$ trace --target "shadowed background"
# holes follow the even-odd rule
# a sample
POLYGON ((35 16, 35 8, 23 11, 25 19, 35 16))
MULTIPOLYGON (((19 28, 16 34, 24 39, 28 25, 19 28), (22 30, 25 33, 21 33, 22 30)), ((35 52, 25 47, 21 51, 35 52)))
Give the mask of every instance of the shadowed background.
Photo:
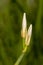
POLYGON ((27 24, 27 29, 31 23, 33 25, 32 36, 30 44, 30 46, 29 46, 25 56, 24 57, 20 64, 21 65, 43 65, 43 6, 42 8, 43 4, 43 0, 0 0, 0 65, 14 65, 14 64, 20 55, 22 51, 22 44, 21 31, 22 23, 23 13, 26 12, 27 24))

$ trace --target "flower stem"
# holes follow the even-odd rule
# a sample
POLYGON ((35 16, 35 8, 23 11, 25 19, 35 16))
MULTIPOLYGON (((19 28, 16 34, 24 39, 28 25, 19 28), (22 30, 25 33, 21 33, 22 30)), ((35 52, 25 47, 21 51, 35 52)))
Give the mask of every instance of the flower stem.
POLYGON ((22 52, 22 53, 14 65, 19 65, 22 60, 24 56, 26 51, 27 51, 27 45, 22 52))
POLYGON ((14 65, 19 65, 21 61, 24 56, 24 53, 22 53, 20 57, 18 59, 14 65))

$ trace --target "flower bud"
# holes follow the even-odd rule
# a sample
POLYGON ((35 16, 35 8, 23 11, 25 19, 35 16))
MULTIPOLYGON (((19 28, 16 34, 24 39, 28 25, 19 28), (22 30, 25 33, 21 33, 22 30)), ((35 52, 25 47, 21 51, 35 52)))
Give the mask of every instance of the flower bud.
POLYGON ((24 39, 26 35, 26 13, 24 13, 23 16, 22 28, 21 33, 21 35, 24 39))
POLYGON ((32 23, 29 28, 26 36, 26 40, 25 44, 28 46, 30 42, 32 31, 32 23))

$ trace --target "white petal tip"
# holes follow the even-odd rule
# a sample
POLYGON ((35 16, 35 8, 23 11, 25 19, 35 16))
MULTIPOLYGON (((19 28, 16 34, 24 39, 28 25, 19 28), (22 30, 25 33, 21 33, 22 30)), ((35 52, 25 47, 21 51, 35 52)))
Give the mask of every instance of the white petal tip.
POLYGON ((30 29, 32 29, 32 24, 30 24, 30 29))
POLYGON ((30 24, 30 26, 28 30, 28 35, 31 35, 32 33, 32 24, 30 24))
POLYGON ((22 14, 25 16, 26 16, 26 13, 22 14))
POLYGON ((30 24, 29 30, 32 30, 32 24, 30 24))
POLYGON ((25 29, 26 27, 26 13, 24 13, 23 16, 22 28, 25 29))

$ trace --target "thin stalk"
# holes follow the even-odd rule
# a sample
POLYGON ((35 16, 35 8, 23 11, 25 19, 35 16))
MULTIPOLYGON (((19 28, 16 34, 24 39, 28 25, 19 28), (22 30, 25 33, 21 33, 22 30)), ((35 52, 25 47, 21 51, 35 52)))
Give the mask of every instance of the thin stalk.
POLYGON ((25 38, 23 38, 23 50, 25 47, 25 38))
POLYGON ((25 54, 26 53, 22 53, 14 65, 19 65, 25 54))
POLYGON ((14 65, 19 65, 23 58, 27 50, 27 46, 25 46, 24 51, 23 49, 22 53, 14 65))
POLYGON ((36 30, 37 35, 41 29, 41 22, 42 10, 42 5, 43 3, 42 2, 43 0, 39 0, 39 5, 37 17, 36 22, 35 28, 36 30))

